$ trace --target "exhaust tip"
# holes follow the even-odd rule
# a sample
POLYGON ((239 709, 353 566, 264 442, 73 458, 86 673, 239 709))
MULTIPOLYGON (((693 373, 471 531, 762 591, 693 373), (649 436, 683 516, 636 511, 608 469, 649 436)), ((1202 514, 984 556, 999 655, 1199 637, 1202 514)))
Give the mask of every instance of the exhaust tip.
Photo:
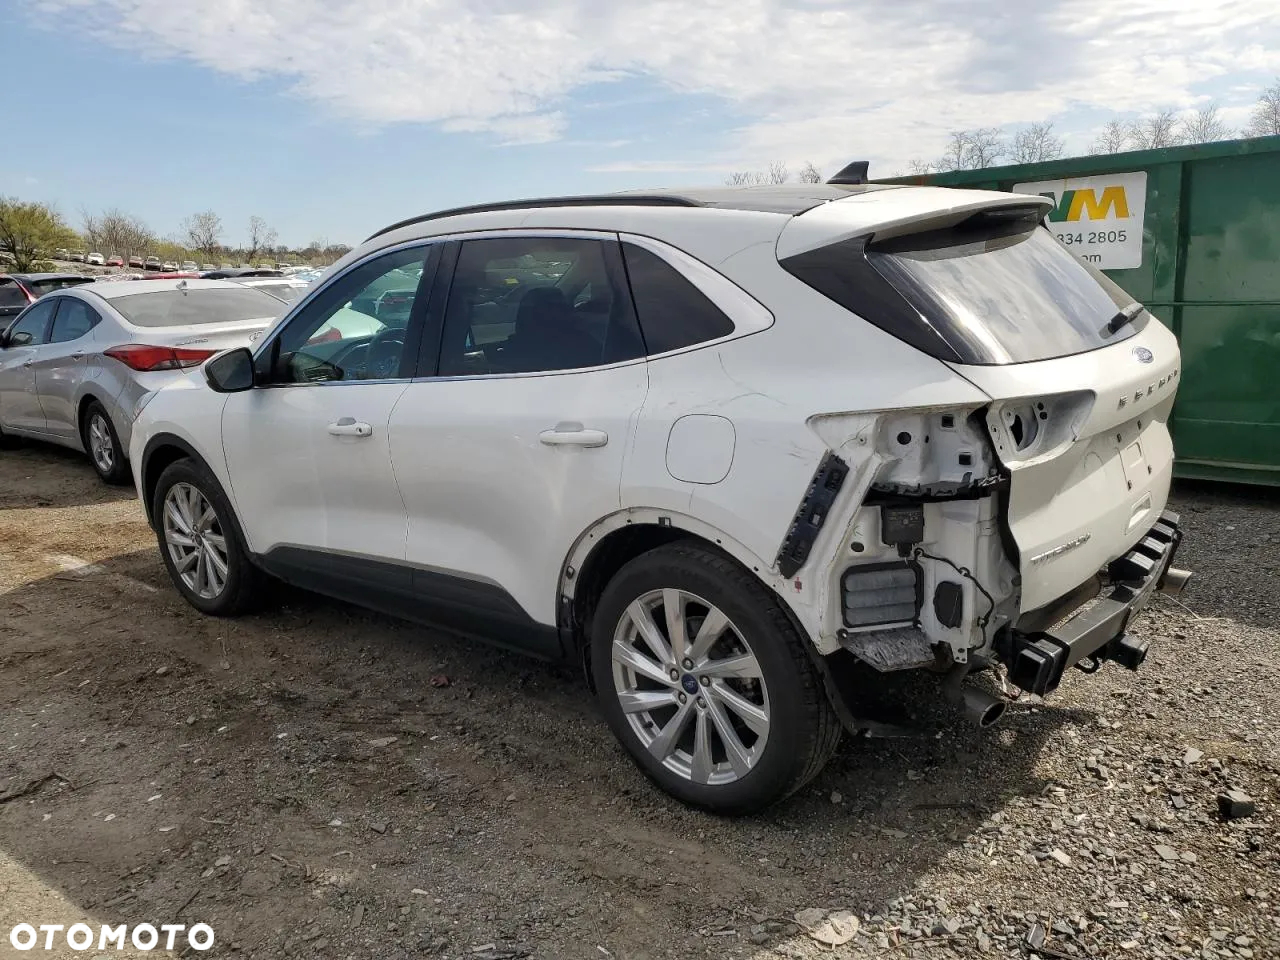
POLYGON ((1159 589, 1162 593, 1175 596, 1182 593, 1187 583, 1192 578, 1193 572, 1185 569, 1169 567, 1165 572, 1160 582, 1159 589))
POLYGON ((978 727, 985 728, 993 726, 1002 718, 1006 708, 1006 704, 1002 701, 997 701, 988 706, 985 710, 981 711, 977 719, 978 727))

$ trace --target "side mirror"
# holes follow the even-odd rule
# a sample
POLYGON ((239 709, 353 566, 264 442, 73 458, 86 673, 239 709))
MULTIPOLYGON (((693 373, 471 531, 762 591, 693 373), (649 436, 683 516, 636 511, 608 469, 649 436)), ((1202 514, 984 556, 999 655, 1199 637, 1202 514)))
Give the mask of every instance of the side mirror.
POLYGON ((227 352, 213 358, 206 363, 204 369, 206 381, 213 390, 220 393, 240 392, 251 389, 254 385, 254 370, 253 357, 248 348, 241 347, 227 352))

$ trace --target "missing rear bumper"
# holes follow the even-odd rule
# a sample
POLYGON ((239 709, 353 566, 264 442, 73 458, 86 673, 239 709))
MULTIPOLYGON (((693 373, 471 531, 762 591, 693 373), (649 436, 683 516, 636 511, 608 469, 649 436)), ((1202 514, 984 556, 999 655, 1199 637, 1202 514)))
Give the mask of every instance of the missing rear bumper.
POLYGON ((1190 574, 1170 568, 1181 539, 1178 514, 1167 511, 1134 548, 1110 564, 1108 572, 1112 592, 1055 628, 1033 632, 1015 632, 1006 659, 1010 681, 1027 692, 1044 695, 1057 688, 1066 669, 1076 664, 1091 673, 1109 659, 1135 671, 1144 662, 1149 644, 1127 637, 1125 632, 1133 617, 1145 606, 1154 592, 1166 586, 1166 577, 1183 583, 1190 574))

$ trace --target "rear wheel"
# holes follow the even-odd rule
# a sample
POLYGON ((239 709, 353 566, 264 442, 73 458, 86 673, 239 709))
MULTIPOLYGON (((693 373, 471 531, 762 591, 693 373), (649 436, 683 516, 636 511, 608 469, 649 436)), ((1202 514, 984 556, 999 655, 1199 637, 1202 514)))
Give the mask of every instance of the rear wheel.
POLYGON ((176 587, 190 604, 204 613, 220 616, 234 615, 250 609, 259 598, 263 576, 250 560, 234 521, 230 505, 219 483, 202 465, 191 459, 181 459, 167 466, 159 479, 152 502, 152 511, 163 561, 176 587))
POLYGON ((85 449, 101 479, 110 484, 124 484, 130 479, 129 466, 111 420, 104 407, 98 401, 92 401, 85 409, 82 424, 82 437, 85 449))
POLYGON ((674 544, 648 552, 625 565, 608 585, 597 608, 592 631, 592 669, 602 708, 612 729, 645 774, 672 795, 693 805, 721 813, 748 813, 762 809, 799 789, 820 771, 838 745, 841 729, 801 637, 777 601, 757 579, 724 555, 694 545, 674 544))

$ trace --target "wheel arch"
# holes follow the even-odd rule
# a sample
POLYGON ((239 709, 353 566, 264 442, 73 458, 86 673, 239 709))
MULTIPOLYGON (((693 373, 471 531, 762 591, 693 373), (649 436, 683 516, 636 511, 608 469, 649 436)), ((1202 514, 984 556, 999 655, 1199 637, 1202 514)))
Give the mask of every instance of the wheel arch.
POLYGON ((93 387, 86 385, 76 401, 76 422, 77 438, 79 439, 84 452, 88 453, 88 445, 85 438, 86 420, 88 410, 91 404, 96 403, 102 407, 108 418, 110 418, 110 401, 103 395, 98 393, 93 387))
POLYGON ((558 590, 561 631, 573 656, 585 658, 589 645, 585 642, 590 620, 600 596, 613 575, 630 560, 657 547, 678 541, 698 543, 729 558, 753 574, 783 601, 783 607, 789 609, 784 593, 786 582, 771 563, 758 556, 736 539, 705 521, 667 509, 634 507, 612 514, 599 520, 578 537, 561 567, 558 590))
MULTIPOLYGON (((162 433, 149 439, 144 449, 139 472, 140 492, 148 522, 155 528, 155 519, 152 515, 152 503, 159 478, 169 465, 182 459, 191 459, 197 462, 216 479, 217 475, 205 458, 201 456, 189 442, 174 434, 162 433)), ((233 518, 233 522, 239 525, 238 518, 233 518)))

